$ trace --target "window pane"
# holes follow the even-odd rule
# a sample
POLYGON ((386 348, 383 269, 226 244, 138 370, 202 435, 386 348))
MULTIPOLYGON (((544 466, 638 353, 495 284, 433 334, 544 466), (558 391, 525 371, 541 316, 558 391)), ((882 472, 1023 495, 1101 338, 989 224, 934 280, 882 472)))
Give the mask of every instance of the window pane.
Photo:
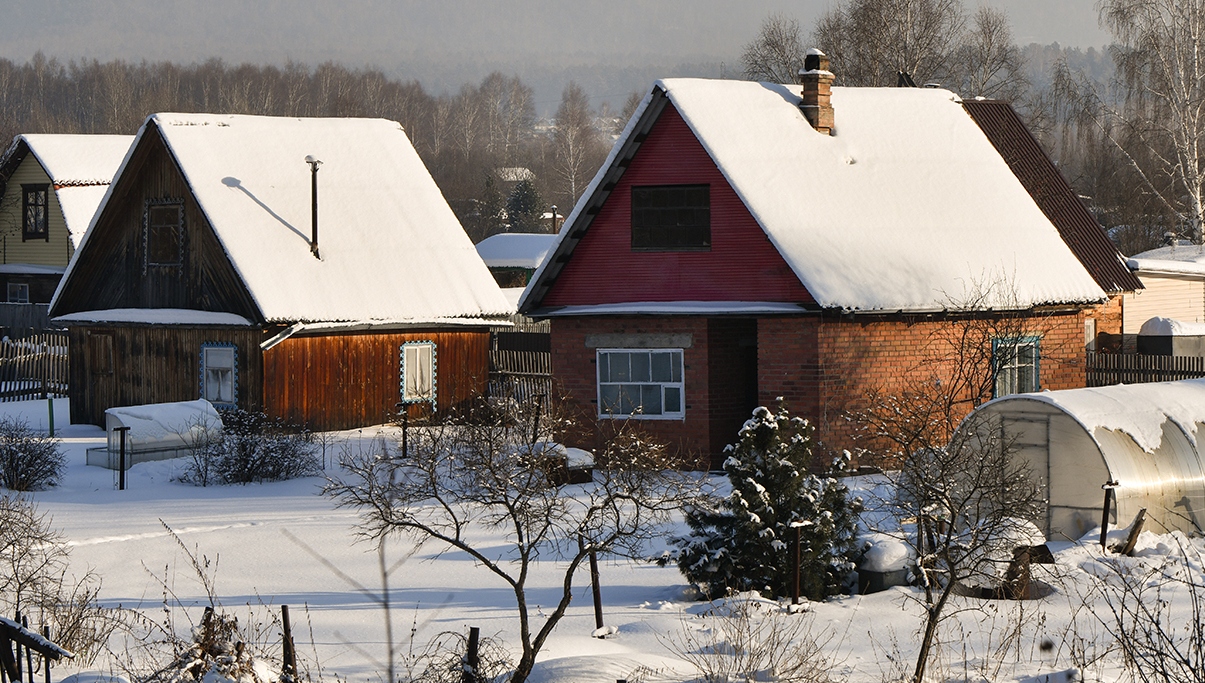
POLYGON ((630 353, 631 375, 630 380, 638 382, 646 382, 651 381, 650 376, 650 353, 630 353))
POLYGON ((611 380, 609 369, 609 360, 611 354, 605 353, 598 353, 598 376, 600 382, 606 382, 611 380))
POLYGON ((646 415, 662 415, 661 391, 662 391, 661 385, 650 384, 641 386, 641 403, 642 413, 646 415))
POLYGON ((620 408, 618 412, 626 415, 633 414, 636 410, 640 396, 640 385, 634 384, 625 384, 620 386, 620 391, 619 404, 620 408))
POLYGON ((671 368, 671 353, 655 353, 651 355, 651 380, 655 382, 673 382, 671 368))
POLYGON ((630 354, 626 353, 611 353, 610 378, 611 381, 626 381, 631 379, 629 363, 629 358, 630 354))
POLYGON ((677 352, 672 352, 671 370, 672 372, 672 381, 676 383, 678 382, 682 382, 682 352, 677 352))
POLYGON ((681 394, 681 390, 677 387, 665 387, 664 392, 664 413, 682 413, 681 394))
POLYGON ((203 347, 202 352, 202 358, 204 373, 203 398, 212 402, 230 404, 235 402, 235 372, 236 356, 234 347, 203 347))
POLYGON ((693 250, 710 248, 710 220, 709 189, 708 185, 671 185, 667 186, 648 186, 633 188, 631 198, 631 246, 636 249, 667 250, 693 250))
POLYGON ((607 385, 601 385, 599 390, 600 400, 600 412, 604 414, 620 414, 619 403, 619 399, 620 389, 619 385, 609 384, 607 385))

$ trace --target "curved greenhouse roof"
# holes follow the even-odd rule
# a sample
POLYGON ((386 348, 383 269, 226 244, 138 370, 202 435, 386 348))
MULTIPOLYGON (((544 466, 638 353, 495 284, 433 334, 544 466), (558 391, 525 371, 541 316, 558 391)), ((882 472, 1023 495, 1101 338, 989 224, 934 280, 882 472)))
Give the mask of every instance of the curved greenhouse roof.
POLYGON ((964 431, 972 425, 1000 424, 1017 457, 1027 459, 1036 476, 1045 483, 1048 506, 1045 533, 1052 540, 1078 539, 1101 522, 1102 486, 1113 480, 1117 483, 1113 523, 1128 524, 1141 508, 1147 508, 1147 524, 1161 530, 1201 531, 1205 524, 1205 459, 1202 455, 1201 428, 1205 423, 1205 379, 1010 395, 980 406, 963 424, 964 431))

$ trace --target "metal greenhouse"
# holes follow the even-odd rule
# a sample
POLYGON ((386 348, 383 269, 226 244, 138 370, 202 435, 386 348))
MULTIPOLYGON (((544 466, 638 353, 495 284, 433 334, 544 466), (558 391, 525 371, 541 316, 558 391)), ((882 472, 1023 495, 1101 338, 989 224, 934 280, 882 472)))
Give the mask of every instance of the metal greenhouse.
POLYGON ((1205 379, 1010 395, 984 404, 968 417, 960 429, 1000 428, 1017 458, 1026 458, 1035 475, 1044 483, 1048 506, 1044 532, 1049 540, 1076 540, 1101 523, 1105 486, 1114 486, 1115 503, 1110 512, 1110 524, 1129 524, 1142 507, 1147 509, 1146 529, 1159 532, 1174 530, 1201 532, 1205 518, 1205 461, 1200 440, 1205 419, 1205 379))

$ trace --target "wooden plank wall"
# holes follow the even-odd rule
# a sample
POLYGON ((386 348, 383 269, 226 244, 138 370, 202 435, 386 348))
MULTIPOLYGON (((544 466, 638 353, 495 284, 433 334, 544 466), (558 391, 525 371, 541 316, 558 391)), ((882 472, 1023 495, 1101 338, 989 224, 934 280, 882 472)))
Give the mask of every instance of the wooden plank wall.
MULTIPOLYGON (((315 430, 347 429, 388 422, 396 417, 400 396, 399 354, 403 343, 413 341, 433 341, 436 346, 436 381, 437 411, 444 412, 486 392, 489 365, 489 333, 485 329, 468 331, 408 331, 403 333, 351 334, 286 338, 263 355, 265 411, 270 415, 315 430)), ((429 409, 426 404, 410 407, 410 414, 415 417, 429 409)))
POLYGON ((257 328, 200 328, 169 326, 137 327, 74 326, 69 330, 71 423, 103 426, 105 408, 200 399, 200 351, 202 343, 234 343, 237 348, 237 400, 239 407, 248 410, 259 410, 262 403, 262 358, 259 346, 261 331, 257 328), (111 337, 112 373, 96 372, 89 350, 89 337, 107 336, 111 337))

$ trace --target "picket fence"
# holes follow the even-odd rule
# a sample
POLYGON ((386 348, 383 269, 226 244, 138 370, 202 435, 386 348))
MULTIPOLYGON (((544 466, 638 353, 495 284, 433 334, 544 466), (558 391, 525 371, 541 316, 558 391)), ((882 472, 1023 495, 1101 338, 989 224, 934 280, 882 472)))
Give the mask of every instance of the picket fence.
POLYGON ((0 343, 0 402, 7 402, 66 396, 68 389, 68 337, 66 331, 46 331, 16 339, 5 338, 0 343))

